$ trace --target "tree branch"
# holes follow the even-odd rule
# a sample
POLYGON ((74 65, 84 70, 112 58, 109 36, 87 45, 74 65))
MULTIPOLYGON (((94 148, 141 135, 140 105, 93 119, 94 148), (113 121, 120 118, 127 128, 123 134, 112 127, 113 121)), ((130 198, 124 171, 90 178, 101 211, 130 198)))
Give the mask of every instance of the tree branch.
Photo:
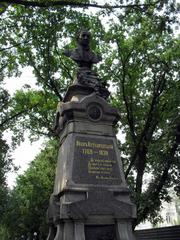
POLYGON ((16 47, 20 46, 20 45, 29 43, 31 40, 30 38, 30 40, 20 43, 18 43, 14 45, 10 46, 6 48, 2 48, 1 47, 0 52, 8 50, 13 48, 16 47))
MULTIPOLYGON (((128 168, 125 173, 125 175, 126 179, 132 167, 133 166, 140 151, 140 148, 143 152, 146 144, 146 148, 148 147, 147 142, 148 141, 149 143, 149 140, 154 131, 156 127, 158 122, 155 119, 155 123, 153 129, 151 129, 151 135, 149 134, 149 130, 152 123, 154 114, 153 114, 155 110, 157 103, 157 97, 155 94, 152 100, 150 109, 148 115, 145 125, 138 142, 136 146, 136 149, 131 159, 131 161, 128 168), (146 136, 149 135, 148 137, 146 136)), ((141 163, 146 159, 142 158, 141 158, 141 163)))
POLYGON ((65 65, 60 56, 59 55, 59 59, 61 63, 61 64, 63 67, 65 71, 71 80, 72 82, 73 80, 73 78, 71 74, 70 73, 69 68, 65 65))
MULTIPOLYGON (((1 7, 0 14, 0 16, 5 12, 8 7, 9 6, 7 6, 4 4, 3 3, 0 7, 1 7)), ((0 0, 0 2, 1 2, 1 1, 0 0)))
MULTIPOLYGON (((63 99, 56 87, 51 77, 50 78, 49 76, 47 81, 41 74, 33 59, 32 55, 29 51, 29 58, 31 62, 31 64, 30 64, 34 69, 36 76, 40 78, 43 82, 45 85, 46 86, 52 90, 53 90, 56 95, 60 100, 61 101, 63 99), (49 83, 48 84, 48 79, 51 82, 49 83)), ((49 68, 48 70, 48 74, 50 77, 49 72, 49 68)), ((49 56, 48 55, 48 59, 49 60, 49 56)), ((50 61, 47 62, 49 62, 50 65, 50 61)))
MULTIPOLYGON (((35 129, 29 126, 28 129, 33 132, 39 135, 50 137, 54 136, 53 133, 47 133, 39 130, 35 130, 35 129)), ((50 132, 50 131, 49 130, 49 132, 50 132)), ((51 132, 52 132, 52 131, 51 130, 51 132)))
MULTIPOLYGON (((164 72, 162 72, 160 79, 157 84, 158 85, 154 87, 153 96, 151 103, 151 105, 148 113, 147 118, 145 125, 138 142, 136 146, 136 149, 131 159, 131 161, 125 173, 125 174, 126 179, 131 169, 134 164, 139 153, 140 149, 144 149, 143 151, 148 147, 150 139, 158 123, 155 116, 154 116, 159 100, 159 98, 163 91, 165 86, 166 78, 166 73, 168 72, 168 68, 166 64, 164 64, 165 67, 164 72)), ((142 166, 146 163, 144 162, 143 164, 144 159, 141 157, 139 164, 141 164, 142 166)), ((139 178, 140 177, 142 181, 142 177, 138 176, 138 172, 137 174, 137 178, 139 178)), ((139 175, 142 175, 144 173, 139 173, 139 175)))
POLYGON ((118 49, 122 64, 122 66, 123 74, 121 84, 122 82, 122 87, 123 99, 125 104, 127 115, 127 119, 129 124, 131 137, 132 137, 134 144, 136 143, 136 136, 134 126, 134 118, 132 110, 132 106, 129 106, 129 104, 128 100, 126 96, 125 89, 125 83, 126 73, 126 69, 125 67, 126 63, 129 59, 133 50, 132 48, 131 50, 127 55, 124 61, 122 55, 121 57, 121 52, 120 45, 117 40, 116 42, 118 49))
MULTIPOLYGON (((0 69, 0 73, 7 67, 8 63, 4 64, 3 67, 2 65, 0 69)), ((1 82, 1 78, 0 80, 1 82)))
POLYGON ((153 3, 145 4, 139 4, 121 5, 111 5, 107 4, 101 5, 94 3, 83 3, 72 1, 63 1, 59 0, 55 1, 46 1, 48 2, 34 1, 16 0, 5 0, 7 1, 2 0, 0 3, 6 3, 10 5, 22 5, 28 7, 44 7, 63 6, 68 6, 78 8, 86 8, 90 7, 102 9, 106 8, 109 9, 128 8, 134 8, 138 7, 139 8, 153 6, 160 2, 161 1, 157 1, 153 3))
MULTIPOLYGON (((25 112, 25 110, 23 110, 15 114, 8 118, 7 118, 0 123, 0 128, 4 126, 3 125, 7 124, 6 123, 19 116, 25 112)), ((27 111, 27 110, 26 109, 26 111, 27 111)))
POLYGON ((8 122, 18 117, 24 113, 29 111, 31 109, 37 106, 39 104, 36 104, 32 106, 31 105, 30 109, 21 110, 21 111, 15 114, 8 118, 7 118, 0 123, 0 128, 4 126, 3 125, 7 124, 8 122))
POLYGON ((37 127, 32 127, 30 123, 29 126, 26 127, 33 132, 38 134, 41 135, 50 136, 48 137, 54 136, 54 131, 52 127, 50 127, 49 123, 48 125, 49 119, 48 120, 47 115, 45 116, 44 114, 43 118, 39 118, 33 113, 29 115, 31 119, 32 118, 36 120, 36 122, 39 122, 40 123, 42 127, 40 128, 39 125, 37 130, 37 127), (44 126, 44 128, 46 128, 48 132, 43 131, 43 128, 44 126))
POLYGON ((50 82, 50 84, 49 84, 58 98, 59 98, 61 102, 63 99, 56 86, 53 79, 52 78, 50 72, 51 72, 50 69, 51 58, 50 43, 50 37, 47 44, 47 58, 48 62, 47 69, 48 79, 50 82))
MULTIPOLYGON (((7 108, 10 102, 10 100, 5 101, 7 102, 0 103, 0 105, 1 109, 3 109, 7 108)), ((3 110, 1 110, 1 111, 2 111, 3 110)))
POLYGON ((180 141, 178 141, 178 138, 180 135, 178 131, 179 126, 178 125, 175 131, 175 141, 173 144, 166 157, 163 157, 163 161, 165 165, 161 175, 160 176, 158 175, 156 179, 150 184, 148 189, 145 194, 147 199, 144 201, 147 201, 146 207, 144 208, 142 213, 143 219, 147 218, 147 217, 150 213, 152 211, 152 207, 155 207, 155 203, 152 199, 159 199, 159 195, 163 189, 164 185, 165 185, 167 180, 169 176, 169 171, 174 161, 174 157, 180 143, 180 141), (150 199, 149 197, 150 195, 151 197, 150 199), (165 160, 166 158, 166 162, 165 160), (150 200, 151 199, 151 201, 148 200, 150 200), (148 203, 149 202, 149 205, 148 203))

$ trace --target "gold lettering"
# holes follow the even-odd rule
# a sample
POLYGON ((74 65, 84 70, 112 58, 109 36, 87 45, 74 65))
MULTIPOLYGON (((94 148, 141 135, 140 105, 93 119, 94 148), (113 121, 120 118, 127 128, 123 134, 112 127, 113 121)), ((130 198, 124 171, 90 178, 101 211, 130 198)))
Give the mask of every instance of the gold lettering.
POLYGON ((93 148, 108 149, 113 149, 113 145, 111 144, 100 144, 88 141, 86 142, 81 141, 77 140, 76 141, 76 146, 79 147, 88 147, 93 148))
POLYGON ((104 156, 108 156, 108 151, 106 150, 99 150, 99 155, 104 156))
POLYGON ((82 149, 82 153, 86 155, 92 155, 93 154, 93 150, 88 148, 86 149, 82 149))
POLYGON ((83 146, 87 147, 88 147, 88 146, 87 142, 83 142, 76 140, 76 146, 81 147, 85 147, 83 146))
POLYGON ((100 171, 96 171, 92 170, 94 171, 89 170, 88 173, 91 174, 100 174, 100 171))

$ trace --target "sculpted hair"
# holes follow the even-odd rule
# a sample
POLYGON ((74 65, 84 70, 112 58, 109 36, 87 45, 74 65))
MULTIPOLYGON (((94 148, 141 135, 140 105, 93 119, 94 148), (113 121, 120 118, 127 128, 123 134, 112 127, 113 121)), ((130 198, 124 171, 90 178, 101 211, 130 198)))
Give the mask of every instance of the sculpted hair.
POLYGON ((76 34, 76 40, 78 41, 80 36, 82 32, 85 32, 89 34, 89 35, 91 39, 91 34, 89 30, 84 28, 80 29, 76 34))

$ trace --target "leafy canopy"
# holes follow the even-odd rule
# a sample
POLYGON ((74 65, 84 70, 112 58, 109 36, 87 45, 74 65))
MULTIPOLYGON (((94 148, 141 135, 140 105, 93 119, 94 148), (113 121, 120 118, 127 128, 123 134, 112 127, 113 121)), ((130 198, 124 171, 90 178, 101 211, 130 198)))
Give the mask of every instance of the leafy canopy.
MULTIPOLYGON (((41 8, 25 7, 16 5, 8 6, 1 16, 0 65, 2 79, 6 76, 19 75, 21 67, 31 66, 37 82, 37 88, 33 89, 27 84, 24 88, 19 90, 11 97, 2 86, 2 93, 6 96, 2 114, 2 131, 10 128, 13 133, 13 144, 18 144, 23 138, 24 132, 29 130, 31 140, 43 135, 53 139, 53 121, 55 113, 56 104, 61 101, 69 84, 73 81, 75 67, 70 60, 64 57, 62 53, 64 48, 70 48, 75 47, 75 33, 83 26, 91 29, 93 37, 92 47, 95 51, 103 54, 103 61, 98 67, 99 76, 114 86, 114 91, 109 101, 118 108, 121 114, 121 119, 118 128, 122 130, 125 136, 125 142, 120 145, 124 167, 125 175, 133 191, 133 196, 137 205, 138 217, 136 224, 146 219, 150 220, 155 223, 159 220, 159 212, 162 202, 171 200, 167 189, 173 186, 177 194, 179 194, 179 153, 180 131, 180 118, 179 113, 180 103, 179 88, 180 90, 179 71, 180 63, 179 38, 174 35, 173 31, 177 21, 178 7, 174 1, 161 1, 141 1, 145 4, 139 8, 140 1, 127 1, 127 4, 138 4, 138 6, 126 7, 120 10, 105 9, 90 15, 88 10, 81 11, 75 8, 63 6, 59 7, 41 8), (109 26, 104 25, 105 18, 109 26)), ((23 220, 21 213, 17 218, 20 224, 26 224, 19 230, 20 234, 31 225, 32 220, 29 205, 25 205, 24 210, 27 221, 23 220)), ((19 181, 16 188, 22 187, 27 194, 28 204, 32 204, 28 189, 29 185, 19 181)), ((35 202, 41 201, 37 193, 35 202)), ((18 195, 18 199, 24 194, 20 191, 18 195)), ((32 224, 34 231, 38 231, 36 226, 32 224)), ((16 201, 16 197, 12 197, 12 203, 16 201)), ((49 193, 42 192, 46 198, 49 193)), ((39 220, 40 226, 44 224, 39 220)), ((48 166, 50 172, 52 166, 48 166)), ((38 171, 36 175, 42 175, 38 171)), ((24 175, 25 179, 29 172, 24 175)))

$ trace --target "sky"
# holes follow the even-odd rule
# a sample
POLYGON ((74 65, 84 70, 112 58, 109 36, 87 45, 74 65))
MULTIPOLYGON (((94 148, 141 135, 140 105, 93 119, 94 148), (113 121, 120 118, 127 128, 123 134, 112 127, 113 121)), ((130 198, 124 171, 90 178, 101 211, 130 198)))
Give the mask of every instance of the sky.
POLYGON ((43 143, 43 138, 38 140, 38 141, 31 143, 30 142, 28 139, 27 135, 25 138, 25 141, 23 142, 12 152, 13 162, 19 169, 16 173, 12 171, 7 174, 7 182, 9 187, 12 188, 15 186, 16 178, 19 174, 21 174, 28 168, 29 164, 41 150, 43 143))
MULTIPOLYGON (((12 188, 15 186, 15 180, 18 175, 18 174, 22 174, 28 167, 29 164, 41 150, 43 146, 43 138, 40 138, 39 140, 32 143, 28 140, 28 136, 26 133, 25 137, 25 141, 20 144, 11 154, 12 154, 13 162, 17 167, 20 167, 18 171, 16 173, 14 172, 9 172, 7 175, 7 182, 9 187, 12 188)), ((31 86, 31 88, 36 88, 36 83, 34 75, 33 77, 32 68, 30 67, 26 67, 22 69, 22 73, 21 77, 17 77, 7 78, 5 80, 5 86, 9 93, 13 95, 13 93, 17 90, 22 88, 24 84, 27 84, 31 86)), ((11 132, 7 131, 6 133, 5 131, 4 137, 7 141, 9 144, 11 141, 11 132)))

